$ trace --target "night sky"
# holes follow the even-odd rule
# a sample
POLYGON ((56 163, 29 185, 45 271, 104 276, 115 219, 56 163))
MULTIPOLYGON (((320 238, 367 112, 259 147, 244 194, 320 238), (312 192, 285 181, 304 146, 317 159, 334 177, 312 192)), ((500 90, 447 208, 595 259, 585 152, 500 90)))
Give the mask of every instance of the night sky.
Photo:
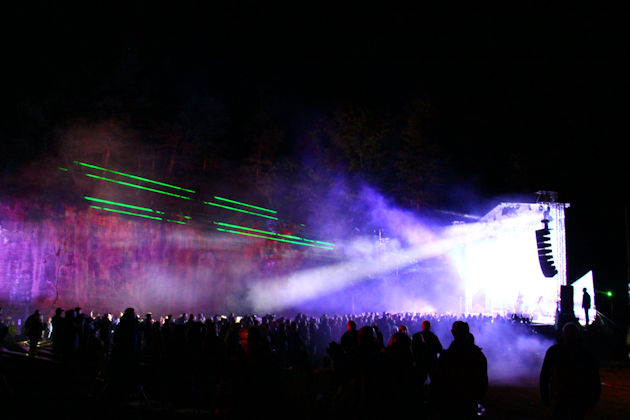
MULTIPOLYGON (((141 132, 156 123, 181 126, 184 119, 196 132, 195 140, 235 167, 247 165, 246 147, 264 114, 265 123, 284 132, 273 156, 279 160, 300 154, 301 140, 317 121, 342 106, 362 106, 384 119, 412 103, 428 104, 431 111, 423 120, 425 133, 440 149, 440 183, 433 206, 471 213, 511 198, 534 199, 536 190, 558 191, 559 200, 573 205, 568 212, 568 248, 575 277, 590 265, 599 267, 602 287, 613 286, 624 293, 625 261, 624 208, 629 199, 627 155, 628 41, 623 14, 616 10, 594 9, 538 10, 532 6, 488 11, 473 8, 437 12, 426 8, 347 8, 327 7, 286 9, 200 6, 200 1, 160 8, 149 2, 128 2, 134 5, 70 6, 56 4, 7 12, 3 18, 4 96, 2 159, 3 189, 11 188, 12 176, 30 162, 54 159, 61 154, 54 142, 68 125, 116 119, 141 132), (219 139, 204 137, 219 125, 222 134, 219 139)), ((391 188, 389 154, 379 156, 379 173, 351 173, 385 189, 391 188)))

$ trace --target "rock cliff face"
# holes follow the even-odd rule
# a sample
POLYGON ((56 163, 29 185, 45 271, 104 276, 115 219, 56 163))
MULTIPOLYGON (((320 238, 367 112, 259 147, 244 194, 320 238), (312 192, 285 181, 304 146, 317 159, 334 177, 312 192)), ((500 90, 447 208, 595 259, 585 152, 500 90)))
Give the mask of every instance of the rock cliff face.
POLYGON ((0 305, 19 313, 27 313, 36 307, 44 313, 52 313, 55 307, 69 308, 79 306, 88 311, 117 313, 132 305, 139 312, 169 313, 190 312, 217 313, 224 311, 247 310, 247 303, 244 298, 248 283, 280 271, 297 268, 301 260, 300 253, 281 243, 223 234, 203 225, 183 225, 101 212, 88 208, 67 207, 53 210, 50 206, 13 199, 0 201, 0 305))

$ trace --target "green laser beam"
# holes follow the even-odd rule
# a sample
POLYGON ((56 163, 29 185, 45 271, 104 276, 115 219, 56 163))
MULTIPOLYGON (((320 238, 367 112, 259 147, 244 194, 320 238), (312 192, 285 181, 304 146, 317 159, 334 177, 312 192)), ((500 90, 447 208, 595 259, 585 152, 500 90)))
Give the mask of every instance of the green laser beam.
POLYGON ((239 209, 232 207, 219 204, 210 202, 204 202, 204 204, 210 205, 227 209, 244 213, 255 215, 260 217, 267 218, 275 220, 278 220, 278 218, 271 216, 261 214, 247 211, 245 210, 239 209))
POLYGON ((219 231, 236 234, 253 237, 272 240, 300 245, 312 247, 316 247, 330 250, 334 248, 325 247, 317 245, 294 241, 279 238, 275 238, 251 233, 244 232, 240 232, 228 229, 217 228, 218 232, 219 231))
POLYGON ((150 191, 185 199, 189 200, 192 198, 184 196, 155 189, 125 182, 111 179, 90 174, 86 173, 85 175, 89 177, 103 180, 119 184, 136 188, 150 191))
POLYGON ((165 183, 145 178, 113 170, 82 162, 73 161, 75 164, 91 168, 105 171, 124 176, 139 180, 156 184, 192 193, 195 193, 195 191, 165 183))
POLYGON ((218 222, 214 221, 215 224, 222 226, 235 228, 243 230, 251 231, 270 235, 279 236, 291 239, 299 240, 304 241, 314 242, 315 241, 305 239, 300 237, 289 235, 281 234, 274 232, 268 231, 252 228, 236 225, 226 223, 222 222, 218 222))
POLYGON ((94 206, 90 206, 90 207, 101 210, 129 215, 145 218, 157 220, 162 220, 162 218, 135 213, 131 212, 103 207, 96 206, 92 205, 94 206))
POLYGON ((60 167, 57 169, 64 171, 68 171, 68 169, 66 168, 60 167))
POLYGON ((303 240, 310 242, 322 244, 331 246, 335 246, 335 244, 330 243, 322 241, 314 240, 303 238, 303 240))
POLYGON ((302 238, 289 235, 280 234, 275 232, 268 231, 252 228, 237 225, 227 224, 229 223, 217 222, 216 221, 212 223, 214 223, 218 225, 229 227, 237 228, 238 229, 252 231, 266 234, 270 235, 286 237, 292 239, 302 240, 302 238))
POLYGON ((175 220, 167 219, 166 220, 167 222, 178 223, 178 224, 182 224, 186 225, 188 223, 184 222, 175 220))
POLYGON ((257 206, 244 203, 225 198, 214 196, 214 199, 228 202, 256 209, 273 213, 277 213, 277 211, 264 208, 257 206))
POLYGON ((162 212, 151 210, 153 209, 127 204, 105 200, 92 197, 84 196, 84 199, 97 202, 114 205, 139 210, 145 211, 149 212, 162 213, 162 212))

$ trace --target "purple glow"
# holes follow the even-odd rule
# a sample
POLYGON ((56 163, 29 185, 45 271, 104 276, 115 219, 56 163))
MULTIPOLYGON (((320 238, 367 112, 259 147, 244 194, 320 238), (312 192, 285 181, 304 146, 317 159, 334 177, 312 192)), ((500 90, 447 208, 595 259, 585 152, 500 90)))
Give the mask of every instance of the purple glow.
MULTIPOLYGON (((247 282, 268 270, 269 259, 260 251, 265 247, 258 241, 241 241, 218 234, 210 234, 177 224, 142 219, 124 215, 100 213, 68 206, 60 214, 47 207, 39 207, 34 203, 14 199, 4 200, 0 208, 0 278, 2 282, 0 301, 4 307, 12 306, 25 308, 37 306, 44 312, 60 307, 80 306, 98 312, 117 311, 121 306, 135 306, 138 311, 169 312, 175 313, 193 310, 214 312, 248 310, 240 304, 240 295, 247 282)), ((294 257, 288 245, 276 247, 273 260, 274 269, 281 270, 299 260, 299 256, 294 257), (283 258, 283 251, 292 256, 288 261, 283 258)))

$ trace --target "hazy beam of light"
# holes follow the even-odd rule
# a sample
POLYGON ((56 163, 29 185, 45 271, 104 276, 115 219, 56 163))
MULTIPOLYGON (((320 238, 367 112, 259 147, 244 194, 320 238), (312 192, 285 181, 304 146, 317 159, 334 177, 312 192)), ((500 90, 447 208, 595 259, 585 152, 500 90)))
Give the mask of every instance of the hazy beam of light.
POLYGON ((273 312, 327 293, 340 290, 359 282, 373 275, 383 274, 391 271, 417 262, 444 254, 457 247, 474 240, 482 239, 488 235, 486 231, 478 225, 471 228, 463 228, 457 227, 445 233, 445 237, 436 241, 419 245, 406 249, 384 253, 374 252, 365 257, 314 269, 297 272, 282 278, 253 284, 248 293, 248 298, 255 310, 262 312, 273 312))

